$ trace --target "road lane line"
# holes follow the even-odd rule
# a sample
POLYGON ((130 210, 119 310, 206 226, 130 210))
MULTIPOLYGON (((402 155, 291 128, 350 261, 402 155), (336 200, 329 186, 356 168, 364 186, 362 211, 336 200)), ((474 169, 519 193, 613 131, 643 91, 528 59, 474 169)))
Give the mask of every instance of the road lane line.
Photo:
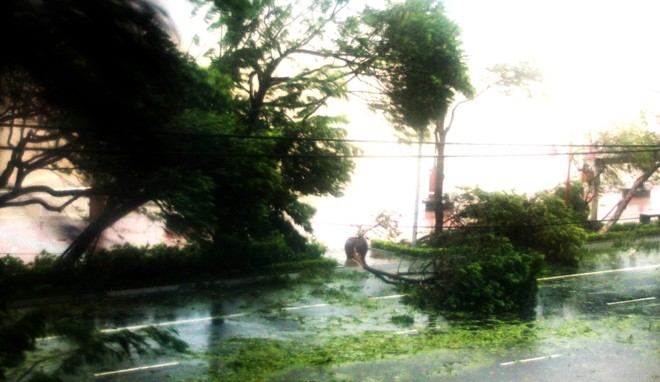
POLYGON ((400 294, 395 294, 397 295, 392 295, 373 297, 368 298, 374 300, 389 299, 394 299, 403 297, 406 295, 400 294))
POLYGON ((126 369, 107 372, 97 373, 93 375, 96 377, 100 377, 104 376, 120 374, 133 372, 138 371, 148 370, 157 368, 161 368, 175 366, 179 364, 179 362, 171 362, 162 364, 146 366, 126 369))
POLYGON ((607 303, 606 305, 610 306, 611 305, 616 305, 632 303, 643 301, 647 301, 654 300, 657 298, 655 297, 649 297, 645 298, 642 298, 630 300, 627 300, 612 302, 607 303))
POLYGON ((563 355, 561 354, 552 354, 554 355, 543 356, 532 358, 520 360, 512 361, 508 362, 500 363, 500 366, 509 366, 514 364, 525 363, 543 360, 560 357, 563 355))
POLYGON ((637 267, 633 267, 617 269, 600 271, 583 273, 557 276, 538 278, 537 281, 545 281, 561 279, 579 277, 612 273, 622 272, 639 271, 643 270, 659 268, 660 264, 654 264, 652 265, 643 266, 637 267))
POLYGON ((400 335, 413 334, 417 334, 420 332, 416 329, 409 329, 411 330, 398 331, 393 334, 395 334, 400 335))
POLYGON ((320 304, 305 305, 301 306, 285 307, 280 310, 282 310, 286 311, 297 310, 322 307, 330 306, 330 304, 328 303, 318 303, 320 304))
POLYGON ((165 322, 130 326, 118 328, 112 328, 100 330, 100 332, 107 333, 115 332, 123 330, 128 330, 130 331, 142 329, 153 326, 159 327, 166 326, 172 326, 193 323, 216 320, 223 319, 240 317, 248 315, 248 313, 235 313, 237 314, 232 314, 220 316, 213 316, 182 320, 165 322))
MULTIPOLYGON (((243 317, 252 313, 235 313, 221 316, 205 317, 196 318, 181 320, 156 323, 136 325, 117 328, 102 329, 100 332, 105 333, 111 333, 126 330, 133 331, 147 328, 153 326, 157 327, 172 326, 210 321, 223 319, 243 317)), ((292 311, 297 310, 317 308, 331 306, 329 303, 319 303, 319 304, 285 307, 280 310, 286 311, 292 311)), ((402 298, 405 295, 397 294, 396 295, 392 295, 373 297, 368 298, 374 300, 402 298)), ((49 340, 57 338, 57 336, 53 337, 47 337, 43 340, 49 340)))

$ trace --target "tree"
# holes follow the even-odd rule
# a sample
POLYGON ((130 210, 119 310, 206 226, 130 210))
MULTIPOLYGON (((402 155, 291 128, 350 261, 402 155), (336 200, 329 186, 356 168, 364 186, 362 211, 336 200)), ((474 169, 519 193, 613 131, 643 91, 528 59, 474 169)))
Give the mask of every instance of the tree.
POLYGON ((72 262, 78 260, 100 233, 119 219, 148 201, 158 199, 167 189, 184 187, 180 153, 176 155, 177 144, 166 135, 181 131, 174 118, 187 107, 186 86, 190 86, 192 69, 171 42, 164 14, 148 2, 129 0, 106 1, 58 0, 46 2, 10 1, 0 4, 0 30, 8 39, 6 48, 13 53, 0 58, 3 130, 7 131, 4 149, 11 153, 0 176, 0 182, 10 190, 0 195, 0 207, 37 204, 58 212, 80 197, 96 195, 107 199, 102 213, 85 228, 62 256, 63 261, 72 262), (43 169, 81 177, 86 187, 56 190, 46 185, 24 187, 24 181, 30 174, 43 169))
POLYGON ((452 125, 444 126, 450 106, 458 94, 472 96, 474 92, 468 76, 468 70, 461 47, 458 26, 448 18, 439 2, 424 0, 408 0, 403 3, 390 4, 386 10, 366 9, 360 20, 347 23, 343 41, 340 45, 347 55, 363 58, 354 62, 354 70, 359 74, 376 79, 378 92, 384 95, 383 99, 372 102, 373 107, 383 111, 395 128, 409 138, 420 142, 432 134, 435 140, 436 154, 436 173, 435 196, 436 230, 442 230, 443 208, 442 202, 444 169, 444 149, 447 135, 452 125))
MULTIPOLYGON (((624 177, 630 177, 634 179, 630 187, 622 198, 617 204, 614 212, 605 225, 601 228, 601 232, 606 232, 617 222, 637 191, 646 184, 657 183, 660 179, 657 171, 660 167, 660 159, 657 146, 660 142, 660 136, 656 133, 649 130, 644 121, 641 125, 630 125, 601 133, 592 146, 592 163, 586 163, 583 169, 589 181, 597 185, 601 183, 607 187, 619 187, 623 185, 624 177)), ((595 189, 595 193, 601 192, 599 189, 595 189)))
MULTIPOLYGON (((216 188, 215 202, 219 225, 213 240, 216 245, 226 247, 226 242, 283 236, 289 245, 299 247, 305 242, 297 228, 310 232, 312 228, 310 222, 314 209, 300 200, 307 195, 340 195, 345 184, 349 181, 353 165, 351 158, 358 151, 345 141, 346 133, 341 127, 344 118, 324 115, 320 112, 328 99, 346 95, 346 65, 329 60, 332 47, 324 36, 331 29, 345 6, 345 1, 283 2, 268 0, 256 2, 240 2, 240 6, 230 9, 223 2, 214 2, 207 16, 212 22, 211 27, 223 36, 218 51, 209 53, 212 59, 210 70, 230 77, 233 97, 232 118, 235 122, 230 131, 235 151, 228 153, 227 166, 210 173, 220 187, 216 188)), ((200 6, 211 2, 200 0, 196 4, 200 6)))
POLYGON ((394 247, 389 250, 405 253, 408 267, 396 273, 375 269, 365 265, 366 269, 387 282, 402 285, 415 302, 427 308, 464 311, 481 314, 523 311, 528 314, 534 308, 534 297, 537 286, 536 278, 544 261, 549 263, 574 266, 580 261, 581 247, 586 237, 587 210, 581 196, 580 188, 576 183, 572 188, 569 206, 565 204, 565 187, 560 186, 553 190, 540 192, 530 197, 506 192, 488 192, 478 189, 465 189, 462 193, 451 196, 455 208, 452 217, 452 229, 437 233, 417 248, 394 247))
POLYGON ((443 192, 444 176, 444 156, 446 139, 453 125, 456 110, 462 104, 477 97, 490 89, 499 88, 509 95, 515 88, 525 88, 532 82, 541 79, 538 70, 524 63, 515 65, 499 64, 488 69, 489 76, 484 87, 477 93, 470 82, 467 65, 461 47, 459 27, 445 15, 441 3, 427 0, 409 0, 403 3, 390 4, 385 10, 366 9, 361 17, 350 20, 345 25, 342 38, 339 42, 340 49, 348 58, 355 73, 366 78, 376 89, 376 97, 368 97, 371 107, 384 112, 405 141, 416 141, 420 144, 432 134, 436 150, 434 195, 435 219, 435 230, 442 231, 444 216, 443 192), (466 98, 459 101, 461 95, 466 98))

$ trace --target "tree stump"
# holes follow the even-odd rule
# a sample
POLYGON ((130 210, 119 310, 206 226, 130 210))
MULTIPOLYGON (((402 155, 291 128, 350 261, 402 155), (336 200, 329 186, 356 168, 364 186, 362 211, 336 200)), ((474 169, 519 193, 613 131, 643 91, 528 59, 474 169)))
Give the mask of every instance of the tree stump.
POLYGON ((345 245, 346 261, 345 266, 359 266, 361 267, 365 265, 365 261, 366 255, 368 251, 368 244, 367 240, 363 237, 359 236, 360 237, 350 237, 346 240, 345 245))

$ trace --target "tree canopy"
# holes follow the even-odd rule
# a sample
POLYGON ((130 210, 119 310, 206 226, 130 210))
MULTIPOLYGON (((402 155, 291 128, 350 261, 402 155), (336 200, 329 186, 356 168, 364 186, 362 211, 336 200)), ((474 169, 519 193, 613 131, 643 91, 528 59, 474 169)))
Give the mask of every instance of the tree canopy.
MULTIPOLYGON (((358 151, 345 141, 346 131, 340 127, 346 121, 340 116, 324 115, 323 109, 328 99, 346 95, 346 68, 327 59, 325 34, 334 24, 346 3, 342 1, 320 1, 312 4, 293 2, 262 1, 242 4, 240 8, 229 11, 222 4, 211 8, 207 16, 211 21, 210 28, 223 36, 218 51, 209 53, 211 64, 208 71, 229 78, 232 97, 232 127, 225 126, 222 133, 234 136, 230 140, 237 152, 229 152, 225 160, 228 167, 213 170, 209 173, 216 183, 215 201, 218 230, 214 240, 217 244, 249 237, 262 238, 283 235, 291 245, 304 242, 296 227, 312 232, 310 221, 315 209, 300 200, 307 195, 341 195, 353 169, 352 158, 358 151)), ((200 7, 210 1, 195 1, 200 7)))
POLYGON ((390 3, 387 8, 380 10, 367 7, 360 18, 348 23, 345 33, 350 39, 342 43, 343 48, 348 54, 363 58, 357 70, 358 74, 366 75, 375 79, 377 88, 385 96, 371 103, 376 108, 382 110, 400 131, 413 130, 412 137, 417 140, 418 131, 425 131, 443 119, 457 94, 472 95, 473 89, 468 76, 468 71, 461 45, 459 27, 445 15, 442 4, 436 1, 420 0, 408 0, 402 3, 390 3))
POLYGON ((436 229, 442 229, 444 211, 442 202, 444 171, 444 142, 449 129, 444 123, 449 109, 458 94, 472 96, 474 91, 469 79, 467 66, 461 46, 460 31, 457 25, 446 16, 441 3, 427 0, 408 0, 402 3, 391 3, 383 10, 367 8, 360 18, 347 22, 340 46, 348 55, 360 58, 353 66, 359 75, 370 77, 381 97, 371 101, 375 109, 382 110, 398 131, 411 140, 421 141, 431 134, 436 141, 436 174, 435 197, 436 229))
POLYGON ((130 0, 92 2, 71 0, 48 2, 3 1, 0 11, 3 31, 12 36, 7 43, 12 54, 0 58, 0 72, 2 76, 2 115, 6 140, 4 149, 11 152, 11 160, 6 161, 0 180, 10 190, 0 195, 0 207, 40 204, 49 209, 60 211, 81 196, 99 196, 106 199, 104 210, 69 247, 62 258, 76 261, 101 232, 120 218, 148 201, 158 200, 162 195, 187 186, 192 180, 183 181, 189 172, 180 170, 187 163, 171 134, 186 131, 180 115, 199 99, 190 91, 196 83, 197 70, 177 50, 171 41, 166 16, 150 3, 130 0), (57 191, 47 184, 26 187, 23 182, 31 173, 43 169, 80 177, 85 187, 57 191))

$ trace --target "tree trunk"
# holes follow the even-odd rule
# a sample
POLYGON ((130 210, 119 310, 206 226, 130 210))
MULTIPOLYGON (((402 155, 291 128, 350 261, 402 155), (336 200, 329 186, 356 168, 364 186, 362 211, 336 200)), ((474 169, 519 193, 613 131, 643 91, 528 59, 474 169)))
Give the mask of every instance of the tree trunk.
MULTIPOLYGON (((435 179, 434 199, 435 222, 435 228, 436 232, 441 232, 443 228, 444 222, 443 186, 444 180, 444 159, 446 131, 441 124, 436 127, 435 137, 436 141, 435 144, 436 148, 435 179)), ((440 124, 444 122, 439 122, 440 124)))
POLYGON ((600 233, 604 233, 608 231, 619 219, 629 203, 632 199, 636 192, 655 172, 660 166, 660 165, 656 165, 651 169, 646 171, 635 180, 630 190, 626 193, 625 197, 621 199, 618 203, 615 211, 611 219, 601 228, 600 233))
POLYGON ((106 229, 110 227, 119 220, 145 203, 147 201, 141 200, 136 200, 113 206, 109 203, 101 214, 86 227, 61 255, 59 259, 59 263, 69 265, 74 263, 80 259, 94 242, 103 232, 106 229))

